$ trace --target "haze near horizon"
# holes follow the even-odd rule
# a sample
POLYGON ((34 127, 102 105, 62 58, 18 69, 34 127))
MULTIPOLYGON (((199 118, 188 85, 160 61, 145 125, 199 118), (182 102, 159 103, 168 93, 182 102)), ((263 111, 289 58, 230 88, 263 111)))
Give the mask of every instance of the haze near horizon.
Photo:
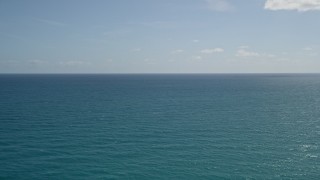
POLYGON ((243 2, 232 0, 163 0, 159 1, 141 0, 132 1, 126 0, 109 1, 97 0, 92 1, 76 0, 64 1, 60 0, 52 1, 31 0, 27 1, 0 1, 0 73, 320 73, 320 42, 318 36, 320 29, 320 0, 254 0, 243 2))

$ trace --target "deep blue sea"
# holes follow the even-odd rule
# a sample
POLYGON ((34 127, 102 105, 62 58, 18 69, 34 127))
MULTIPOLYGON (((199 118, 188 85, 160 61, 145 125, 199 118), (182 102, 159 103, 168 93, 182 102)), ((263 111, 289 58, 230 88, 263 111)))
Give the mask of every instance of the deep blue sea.
POLYGON ((163 74, 148 74, 62 75, 0 75, 0 179, 158 179, 320 179, 320 74, 163 74))

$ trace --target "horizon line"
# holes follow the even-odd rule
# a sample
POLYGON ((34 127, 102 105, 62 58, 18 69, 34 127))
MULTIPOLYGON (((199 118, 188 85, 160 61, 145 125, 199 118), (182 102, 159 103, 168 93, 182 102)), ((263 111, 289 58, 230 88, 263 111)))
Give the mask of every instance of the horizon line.
POLYGON ((265 75, 272 74, 320 74, 320 72, 245 72, 247 73, 242 72, 222 73, 189 73, 185 72, 187 73, 0 73, 0 75, 229 75, 227 74, 234 75, 239 75, 244 74, 242 75, 259 74, 267 74, 265 75))

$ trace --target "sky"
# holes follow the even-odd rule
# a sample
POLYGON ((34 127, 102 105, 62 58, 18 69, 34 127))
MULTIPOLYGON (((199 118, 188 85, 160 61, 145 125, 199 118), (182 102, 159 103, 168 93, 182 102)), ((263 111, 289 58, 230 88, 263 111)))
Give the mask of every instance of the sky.
POLYGON ((56 0, 52 1, 44 0, 0 0, 0 73, 320 73, 320 0, 56 0))

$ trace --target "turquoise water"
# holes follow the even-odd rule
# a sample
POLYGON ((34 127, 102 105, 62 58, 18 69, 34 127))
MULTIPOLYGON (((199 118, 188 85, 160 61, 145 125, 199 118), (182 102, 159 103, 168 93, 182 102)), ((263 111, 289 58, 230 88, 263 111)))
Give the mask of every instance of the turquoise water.
POLYGON ((7 179, 292 179, 320 179, 320 74, 281 74, 233 75, 0 75, 0 179, 7 179))

